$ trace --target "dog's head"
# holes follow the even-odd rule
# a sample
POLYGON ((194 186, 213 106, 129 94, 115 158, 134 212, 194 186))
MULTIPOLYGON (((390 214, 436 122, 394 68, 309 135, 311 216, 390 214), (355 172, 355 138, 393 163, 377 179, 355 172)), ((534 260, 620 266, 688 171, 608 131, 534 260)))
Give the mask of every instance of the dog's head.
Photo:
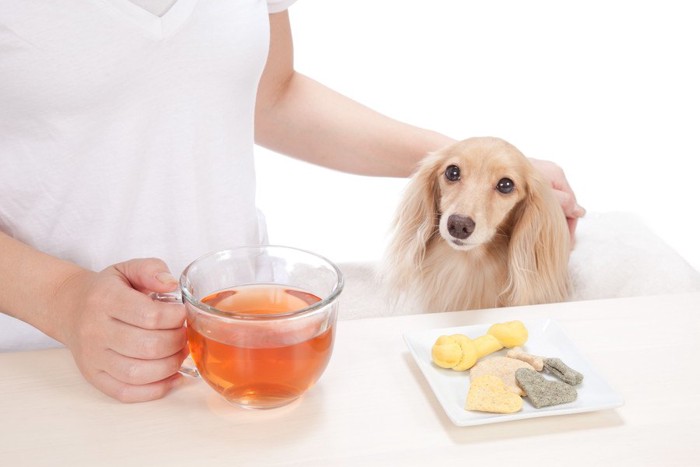
POLYGON ((434 205, 438 219, 438 233, 453 249, 467 251, 494 241, 499 236, 510 235, 518 208, 524 200, 530 196, 537 177, 531 164, 515 147, 502 140, 493 138, 472 138, 449 147, 427 159, 421 171, 426 170, 426 176, 432 180, 432 192, 434 205))
POLYGON ((569 249, 569 235, 564 214, 549 184, 518 149, 501 139, 481 137, 458 142, 426 157, 410 181, 396 215, 394 238, 389 250, 401 255, 402 259, 394 258, 394 262, 403 261, 405 267, 419 269, 431 242, 444 241, 454 249, 456 253, 498 248, 502 257, 508 256, 509 284, 504 293, 517 295, 522 287, 532 287, 532 281, 523 279, 529 276, 544 277, 549 284, 567 268, 569 249))

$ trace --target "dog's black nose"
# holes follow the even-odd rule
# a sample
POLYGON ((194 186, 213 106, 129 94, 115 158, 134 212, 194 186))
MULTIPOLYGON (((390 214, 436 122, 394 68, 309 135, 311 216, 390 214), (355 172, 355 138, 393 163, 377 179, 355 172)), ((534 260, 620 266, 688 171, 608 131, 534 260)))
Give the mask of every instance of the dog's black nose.
POLYGON ((470 217, 465 217, 453 214, 449 216, 447 224, 448 230, 451 236, 458 239, 465 239, 471 235, 475 228, 475 221, 470 217))

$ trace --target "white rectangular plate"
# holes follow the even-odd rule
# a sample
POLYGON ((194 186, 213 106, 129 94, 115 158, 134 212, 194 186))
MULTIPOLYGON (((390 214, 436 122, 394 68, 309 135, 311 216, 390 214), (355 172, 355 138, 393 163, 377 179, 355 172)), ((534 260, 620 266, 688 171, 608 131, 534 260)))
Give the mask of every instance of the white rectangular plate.
MULTIPOLYGON (((529 337, 523 348, 529 353, 542 356, 559 358, 570 367, 585 375, 583 382, 576 387, 578 394, 577 399, 570 403, 538 409, 531 405, 525 397, 522 411, 512 414, 494 414, 464 410, 469 384, 469 372, 461 372, 441 368, 432 363, 431 352, 432 346, 440 335, 463 334, 471 338, 476 338, 486 333, 491 324, 436 329, 407 333, 403 337, 414 359, 449 418, 458 426, 468 426, 538 417, 579 413, 614 408, 622 405, 624 401, 603 379, 577 350, 559 326, 553 320, 522 320, 528 330, 529 337)), ((492 355, 505 355, 505 349, 492 355)))

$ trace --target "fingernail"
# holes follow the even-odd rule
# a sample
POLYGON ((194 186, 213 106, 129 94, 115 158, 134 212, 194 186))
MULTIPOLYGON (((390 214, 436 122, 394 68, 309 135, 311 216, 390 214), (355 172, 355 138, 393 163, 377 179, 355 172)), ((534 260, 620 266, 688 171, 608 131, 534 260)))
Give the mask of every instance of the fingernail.
POLYGON ((168 272, 160 272, 155 276, 158 281, 165 285, 177 284, 179 282, 178 281, 173 275, 168 272))
POLYGON ((577 217, 583 217, 586 213, 586 209, 582 207, 579 205, 577 205, 576 209, 576 213, 577 217))

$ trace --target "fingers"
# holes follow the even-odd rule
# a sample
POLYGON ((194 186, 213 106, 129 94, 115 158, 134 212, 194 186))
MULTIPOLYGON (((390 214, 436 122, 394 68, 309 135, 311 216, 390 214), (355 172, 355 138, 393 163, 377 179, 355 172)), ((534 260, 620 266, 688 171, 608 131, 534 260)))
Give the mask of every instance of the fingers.
POLYGON ((148 258, 144 259, 136 259, 124 262, 114 265, 114 269, 120 273, 130 284, 134 289, 145 293, 152 292, 170 292, 176 290, 178 285, 178 281, 170 272, 166 264, 161 260, 157 258, 148 258))
POLYGON ((126 357, 109 349, 104 348, 100 349, 92 348, 89 354, 89 358, 74 353, 79 368, 85 379, 102 392, 122 402, 138 402, 159 399, 181 383, 181 375, 177 374, 182 363, 189 353, 187 348, 182 348, 172 355, 159 359, 142 359, 126 357))
POLYGON ((577 219, 584 216, 586 212, 586 210, 578 204, 573 193, 563 191, 555 189, 553 191, 559 203, 562 208, 565 215, 568 219, 577 219))
POLYGON ((572 248, 574 243, 575 232, 579 218, 585 216, 586 210, 578 204, 576 197, 561 167, 552 162, 535 159, 530 159, 533 164, 550 183, 553 189, 555 195, 565 215, 571 237, 571 242, 572 248))
POLYGON ((103 372, 99 372, 92 378, 88 380, 98 389, 109 396, 121 402, 130 403, 149 401, 159 399, 163 397, 182 382, 182 376, 176 373, 163 380, 141 385, 131 385, 112 377, 109 373, 103 372))
POLYGON ((177 385, 180 380, 179 369, 188 352, 185 328, 158 330, 142 329, 117 320, 112 320, 112 325, 105 339, 106 347, 97 351, 93 351, 87 369, 86 378, 101 391, 122 402, 140 402, 161 398, 177 385))
POLYGON ((145 329, 173 329, 182 327, 185 319, 185 310, 182 305, 155 301, 148 294, 152 292, 171 292, 177 288, 178 283, 162 260, 154 258, 136 259, 114 265, 111 272, 130 285, 133 289, 120 291, 122 304, 115 304, 110 315, 114 318, 131 325, 145 329))
POLYGON ((118 351, 111 348, 92 349, 89 360, 80 359, 79 366, 85 378, 102 392, 122 402, 140 402, 161 398, 180 383, 181 379, 178 371, 188 353, 184 328, 180 330, 158 331, 139 330, 123 323, 117 323, 117 327, 112 329, 110 334, 118 343, 115 347, 124 346, 118 351), (134 332, 144 333, 135 340, 151 342, 141 347, 132 345, 128 337, 134 338, 134 332), (143 358, 133 357, 127 355, 141 355, 143 358))
POLYGON ((119 321, 114 321, 110 334, 107 338, 106 347, 111 350, 125 357, 156 360, 164 358, 174 354, 186 347, 186 332, 184 327, 173 329, 156 330, 144 329, 119 321))
POLYGON ((177 329, 183 326, 186 316, 186 310, 183 304, 159 302, 144 294, 133 290, 124 290, 124 300, 120 305, 116 306, 111 309, 110 316, 117 320, 142 329, 156 330, 171 329, 177 329))
POLYGON ((178 372, 182 363, 188 354, 188 350, 183 348, 174 354, 158 360, 148 360, 125 357, 115 352, 111 351, 106 352, 103 371, 118 381, 131 386, 139 386, 154 383, 165 380, 178 372))
POLYGON ((570 243, 572 250, 575 242, 575 235, 578 219, 584 215, 586 211, 577 204, 571 193, 555 190, 553 191, 565 215, 570 236, 570 243))

